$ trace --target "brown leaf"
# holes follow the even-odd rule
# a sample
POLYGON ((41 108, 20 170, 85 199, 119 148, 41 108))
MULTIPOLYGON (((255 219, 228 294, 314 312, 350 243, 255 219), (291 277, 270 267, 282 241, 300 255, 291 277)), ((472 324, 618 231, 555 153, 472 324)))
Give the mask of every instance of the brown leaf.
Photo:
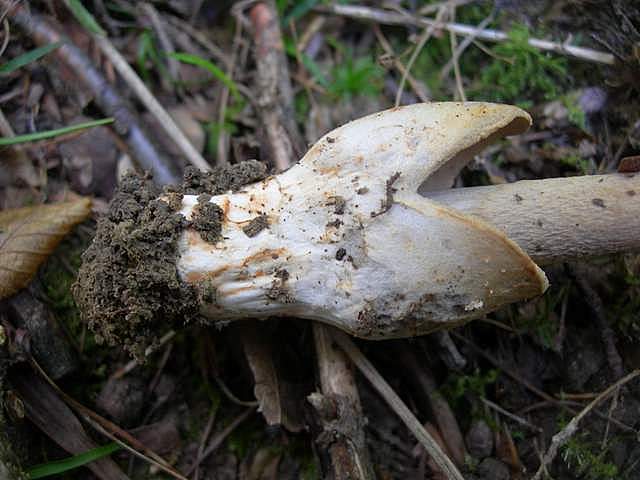
POLYGON ((295 389, 293 385, 282 378, 274 362, 273 342, 258 325, 254 324, 241 329, 244 351, 255 380, 254 394, 259 403, 261 412, 269 425, 283 425, 288 431, 299 432, 303 427, 302 422, 296 408, 295 389))
POLYGON ((7 210, 0 213, 0 299, 12 295, 28 284, 41 264, 52 252, 65 235, 77 224, 86 219, 90 212, 91 200, 87 198, 82 198, 74 201, 48 205, 43 205, 7 210))

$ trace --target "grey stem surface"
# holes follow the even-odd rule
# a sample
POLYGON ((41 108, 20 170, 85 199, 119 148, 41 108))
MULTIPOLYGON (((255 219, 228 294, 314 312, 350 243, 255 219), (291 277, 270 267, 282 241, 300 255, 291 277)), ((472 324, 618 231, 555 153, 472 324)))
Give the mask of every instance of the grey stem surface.
POLYGON ((582 257, 634 251, 640 251, 640 174, 612 174, 522 181, 500 185, 454 189, 427 193, 427 197, 439 203, 480 218, 505 232, 508 237, 519 245, 537 264, 544 265, 582 257))

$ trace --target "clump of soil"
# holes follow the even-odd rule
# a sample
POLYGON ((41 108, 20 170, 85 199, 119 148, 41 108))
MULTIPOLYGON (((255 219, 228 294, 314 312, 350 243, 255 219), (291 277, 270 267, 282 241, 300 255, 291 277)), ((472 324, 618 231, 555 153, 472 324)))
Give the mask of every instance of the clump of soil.
POLYGON ((82 257, 83 261, 73 293, 82 315, 96 335, 96 339, 113 345, 119 344, 140 360, 146 347, 155 343, 165 331, 196 320, 199 311, 195 288, 180 279, 177 270, 177 243, 182 231, 189 226, 196 228, 206 241, 217 241, 220 235, 221 210, 216 204, 200 202, 192 225, 179 211, 181 194, 198 194, 217 195, 266 177, 265 166, 255 160, 215 169, 211 172, 201 172, 194 169, 186 169, 183 185, 166 187, 168 202, 159 199, 162 193, 161 189, 153 184, 149 176, 129 175, 124 179, 110 205, 108 214, 99 221, 95 238, 82 257))
POLYGON ((247 184, 261 180, 266 177, 266 165, 256 160, 249 160, 236 164, 217 168, 209 172, 202 171, 190 166, 185 169, 183 184, 179 187, 169 187, 173 191, 179 191, 184 194, 191 195, 198 195, 203 193, 212 195, 216 195, 224 193, 230 190, 236 190, 247 184))
POLYGON ((124 179, 110 205, 108 214, 99 221, 96 236, 82 257, 83 261, 73 293, 80 310, 99 342, 103 340, 112 345, 120 344, 136 357, 141 358, 145 347, 156 340, 158 333, 173 327, 176 323, 191 320, 197 315, 196 295, 194 289, 179 279, 176 268, 176 250, 178 237, 187 224, 185 217, 173 211, 167 202, 157 199, 162 191, 153 184, 149 177, 130 175, 124 179))
POLYGON ((224 214, 222 209, 216 204, 209 201, 211 196, 207 194, 201 194, 198 198, 198 203, 195 207, 192 213, 191 223, 193 228, 197 231, 204 240, 210 243, 214 243, 220 239, 222 230, 221 226, 222 218, 224 214))

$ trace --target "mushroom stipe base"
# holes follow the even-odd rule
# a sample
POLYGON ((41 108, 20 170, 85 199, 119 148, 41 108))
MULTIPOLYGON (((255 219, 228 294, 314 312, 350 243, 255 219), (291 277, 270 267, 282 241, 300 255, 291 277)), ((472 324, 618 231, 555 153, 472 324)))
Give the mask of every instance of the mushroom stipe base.
POLYGON ((201 172, 188 167, 182 185, 166 187, 164 192, 154 184, 149 176, 129 174, 122 181, 116 194, 110 203, 108 214, 99 220, 94 240, 82 257, 83 261, 73 293, 82 314, 99 341, 122 346, 140 360, 146 348, 156 343, 166 331, 176 326, 190 323, 199 319, 198 297, 208 298, 216 293, 207 291, 206 284, 199 288, 182 280, 177 272, 178 240, 186 228, 192 228, 206 238, 217 239, 220 229, 219 208, 208 202, 203 215, 190 221, 178 212, 181 207, 183 192, 193 195, 206 192, 207 196, 237 189, 243 185, 266 177, 265 166, 255 160, 207 172, 201 172))

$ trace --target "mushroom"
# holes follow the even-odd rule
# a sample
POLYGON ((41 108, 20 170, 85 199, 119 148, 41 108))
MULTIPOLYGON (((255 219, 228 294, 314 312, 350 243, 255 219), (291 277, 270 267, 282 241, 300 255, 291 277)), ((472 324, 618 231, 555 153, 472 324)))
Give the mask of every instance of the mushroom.
MULTIPOLYGON (((461 168, 480 150, 496 139, 525 132, 532 122, 528 113, 514 106, 473 102, 419 104, 391 109, 361 118, 334 130, 322 137, 293 168, 237 191, 211 197, 209 201, 221 208, 222 237, 213 243, 204 240, 194 229, 186 228, 179 240, 177 271, 184 282, 215 293, 198 297, 200 314, 215 322, 282 315, 326 322, 356 336, 375 339, 412 336, 462 324, 507 304, 541 295, 549 284, 539 265, 579 257, 640 249, 640 178, 631 173, 515 182, 507 185, 450 189, 461 168)), ((199 199, 185 194, 180 212, 190 220, 199 199)))

